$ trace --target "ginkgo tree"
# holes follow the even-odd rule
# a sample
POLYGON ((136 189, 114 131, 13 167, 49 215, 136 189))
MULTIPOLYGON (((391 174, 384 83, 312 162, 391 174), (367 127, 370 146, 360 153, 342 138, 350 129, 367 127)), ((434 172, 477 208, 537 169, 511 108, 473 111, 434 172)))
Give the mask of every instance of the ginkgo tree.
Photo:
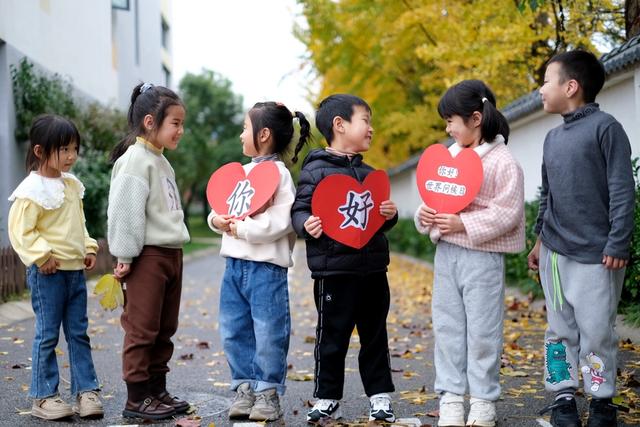
POLYGON ((444 124, 437 112, 437 103, 446 88, 460 80, 472 78, 485 80, 495 93, 500 107, 533 90, 541 84, 546 61, 554 54, 565 49, 579 47, 596 52, 624 41, 624 5, 622 0, 593 0, 537 1, 523 8, 521 0, 479 0, 469 1, 447 0, 299 0, 308 25, 296 29, 296 34, 307 46, 309 63, 321 80, 320 99, 332 93, 347 92, 361 96, 372 106, 375 138, 367 160, 377 167, 388 167, 398 164, 430 144, 444 137, 444 124))

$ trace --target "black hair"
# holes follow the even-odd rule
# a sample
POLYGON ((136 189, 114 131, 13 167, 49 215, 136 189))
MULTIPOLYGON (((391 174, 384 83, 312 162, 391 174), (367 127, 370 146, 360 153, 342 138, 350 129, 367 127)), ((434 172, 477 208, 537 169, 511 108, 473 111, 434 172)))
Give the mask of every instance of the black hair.
POLYGON ((270 129, 275 143, 274 153, 281 155, 287 150, 294 134, 293 119, 298 118, 300 126, 300 136, 292 158, 293 163, 297 162, 298 154, 306 142, 311 139, 310 124, 303 113, 299 111, 291 112, 283 103, 269 102, 258 102, 249 110, 248 114, 251 121, 254 141, 254 148, 259 152, 258 141, 258 135, 261 129, 266 128, 270 129))
POLYGON ((333 119, 338 116, 350 123, 354 112, 354 107, 359 106, 363 107, 371 114, 371 108, 362 98, 349 94, 333 94, 322 100, 319 104, 316 113, 316 126, 324 137, 330 146, 334 138, 333 131, 333 119))
POLYGON ((585 103, 590 103, 595 101, 596 97, 604 85, 606 73, 604 67, 593 53, 583 50, 575 50, 561 53, 559 53, 550 59, 547 65, 556 62, 560 64, 560 74, 561 82, 563 83, 571 79, 576 80, 582 89, 585 103))
POLYGON ((154 126, 153 130, 157 130, 161 126, 166 114, 167 109, 171 106, 180 106, 186 108, 178 95, 174 91, 162 86, 156 86, 146 83, 140 83, 133 89, 131 97, 131 104, 129 108, 127 117, 128 121, 129 132, 116 146, 112 151, 110 157, 110 161, 114 162, 126 152, 127 148, 135 142, 137 136, 144 136, 147 132, 144 126, 144 117, 150 114, 154 120, 154 126))
POLYGON ((79 132, 75 124, 70 120, 60 116, 52 114, 46 114, 36 117, 32 123, 29 133, 30 146, 26 158, 26 169, 28 172, 36 170, 53 155, 58 155, 58 151, 61 147, 65 147, 74 142, 76 142, 79 154, 81 139, 79 132), (41 158, 36 156, 34 150, 37 145, 41 146, 42 152, 41 158))
POLYGON ((466 123, 475 111, 482 113, 481 130, 481 136, 484 141, 489 142, 493 141, 498 134, 503 135, 506 145, 510 131, 508 123, 503 114, 497 109, 495 95, 483 81, 477 80, 464 80, 454 85, 447 90, 438 103, 438 112, 441 117, 445 119, 449 118, 455 115, 461 116, 466 123))

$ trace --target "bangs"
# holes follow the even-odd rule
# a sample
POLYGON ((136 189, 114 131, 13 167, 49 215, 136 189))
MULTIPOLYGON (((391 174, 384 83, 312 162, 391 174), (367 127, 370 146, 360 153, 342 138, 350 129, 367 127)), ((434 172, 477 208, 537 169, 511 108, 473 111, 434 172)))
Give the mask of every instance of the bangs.
POLYGON ((51 146, 54 150, 60 147, 65 147, 75 141, 78 146, 78 150, 81 142, 80 134, 75 125, 69 121, 64 119, 55 121, 52 125, 49 133, 51 146))
POLYGON ((443 119, 447 119, 453 116, 458 115, 462 117, 467 117, 465 110, 461 104, 459 95, 457 94, 458 90, 457 85, 447 90, 440 100, 437 109, 439 114, 443 119))

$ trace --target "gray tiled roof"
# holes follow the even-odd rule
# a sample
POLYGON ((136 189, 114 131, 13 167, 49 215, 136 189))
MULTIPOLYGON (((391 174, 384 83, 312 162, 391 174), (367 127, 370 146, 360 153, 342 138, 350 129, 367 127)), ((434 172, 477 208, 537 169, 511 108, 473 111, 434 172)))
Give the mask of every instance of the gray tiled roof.
MULTIPOLYGON (((617 73, 640 61, 640 36, 639 34, 611 51, 603 55, 600 59, 603 63, 607 76, 617 73)), ((501 110, 510 123, 521 118, 542 108, 542 104, 538 89, 530 93, 519 98, 506 106, 501 110)), ((421 153, 413 156, 401 164, 387 170, 388 176, 393 176, 417 166, 421 153)))
MULTIPOLYGON (((640 35, 634 37, 611 51, 603 55, 600 59, 605 67, 606 75, 609 76, 623 70, 640 61, 640 35)), ((538 89, 532 92, 519 98, 505 107, 502 111, 506 118, 511 122, 519 119, 529 114, 542 108, 542 104, 538 89)))

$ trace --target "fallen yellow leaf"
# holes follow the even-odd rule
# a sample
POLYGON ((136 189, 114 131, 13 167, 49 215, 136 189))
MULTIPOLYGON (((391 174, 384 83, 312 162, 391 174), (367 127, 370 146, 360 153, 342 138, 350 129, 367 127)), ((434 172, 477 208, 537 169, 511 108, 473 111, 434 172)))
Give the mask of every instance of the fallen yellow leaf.
POLYGON ((111 274, 104 274, 98 281, 94 289, 94 294, 101 295, 100 304, 104 309, 113 310, 119 306, 123 306, 124 302, 124 296, 120 282, 111 274))

